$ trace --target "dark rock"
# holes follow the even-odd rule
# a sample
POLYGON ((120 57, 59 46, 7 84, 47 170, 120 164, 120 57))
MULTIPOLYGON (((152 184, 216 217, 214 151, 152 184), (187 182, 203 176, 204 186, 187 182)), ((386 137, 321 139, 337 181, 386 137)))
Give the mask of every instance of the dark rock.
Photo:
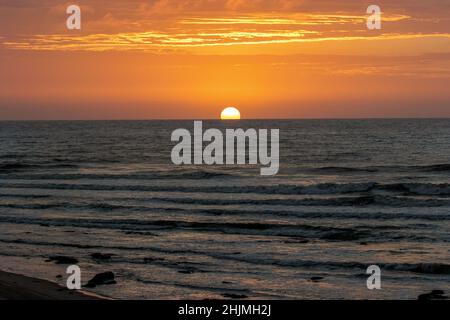
POLYGON ((158 261, 164 261, 164 258, 157 258, 147 257, 143 259, 144 263, 150 263, 158 261))
POLYGON ((85 286, 85 287, 92 288, 96 287, 98 285, 107 285, 116 284, 114 272, 104 272, 104 273, 100 273, 94 276, 85 286))
POLYGON ((222 294, 223 297, 233 299, 244 299, 249 297, 245 295, 234 294, 227 293, 225 293, 227 294, 222 294))
POLYGON ((125 234, 130 235, 138 235, 153 236, 157 236, 159 235, 151 232, 139 231, 126 231, 125 234))
POLYGON ((195 272, 192 270, 180 270, 177 272, 184 274, 192 274, 195 272))
POLYGON ((303 239, 293 239, 291 240, 287 240, 283 242, 286 244, 305 244, 309 243, 309 240, 303 239))
POLYGON ((57 275, 56 278, 60 279, 60 278, 64 277, 61 275, 57 275))
POLYGON ((416 265, 411 271, 419 273, 432 274, 441 274, 446 275, 450 273, 450 265, 446 264, 438 263, 437 264, 433 263, 423 263, 416 265))
POLYGON ((431 300, 445 300, 450 299, 446 296, 444 296, 444 291, 440 290, 434 290, 430 293, 422 294, 418 296, 418 300, 426 301, 431 300))
POLYGON ((366 242, 361 242, 360 245, 366 246, 369 244, 366 242))
POLYGON ((444 293, 444 291, 442 290, 434 290, 430 293, 436 295, 443 295, 444 293))
POLYGON ((310 280, 314 282, 319 282, 319 281, 324 279, 323 277, 317 276, 313 276, 315 277, 311 277, 310 280))
POLYGON ((52 256, 45 262, 54 262, 57 264, 77 264, 79 261, 76 259, 72 257, 64 256, 52 256))
POLYGON ((97 253, 93 253, 90 255, 93 259, 100 260, 110 260, 114 254, 109 254, 97 253))
POLYGON ((226 281, 222 281, 222 284, 232 284, 232 282, 226 281))
POLYGON ((321 238, 325 240, 336 241, 354 241, 359 239, 363 236, 362 232, 352 231, 332 231, 323 235, 321 238))

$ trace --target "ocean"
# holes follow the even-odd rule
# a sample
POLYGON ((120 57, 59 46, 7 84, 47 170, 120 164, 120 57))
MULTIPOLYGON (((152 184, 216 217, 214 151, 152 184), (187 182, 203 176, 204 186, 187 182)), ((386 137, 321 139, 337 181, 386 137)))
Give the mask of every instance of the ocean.
POLYGON ((98 272, 113 271, 118 284, 93 287, 92 292, 119 299, 208 299, 234 297, 253 299, 416 299, 418 295, 433 290, 450 290, 450 119, 396 120, 271 120, 226 122, 204 121, 204 128, 260 128, 280 130, 280 169, 278 175, 265 177, 259 174, 260 166, 174 166, 171 161, 171 150, 175 143, 170 141, 172 131, 178 128, 193 128, 193 121, 80 121, 0 122, 0 269, 65 284, 67 265, 48 260, 53 256, 67 256, 76 259, 82 271, 83 284, 98 272), (366 270, 372 264, 381 268, 381 290, 368 290, 366 270))

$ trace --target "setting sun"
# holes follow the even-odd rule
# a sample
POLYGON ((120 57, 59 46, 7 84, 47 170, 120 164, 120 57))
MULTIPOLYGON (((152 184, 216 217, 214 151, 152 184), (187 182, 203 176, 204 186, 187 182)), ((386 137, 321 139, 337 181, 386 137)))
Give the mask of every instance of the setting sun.
POLYGON ((221 120, 239 120, 241 119, 241 115, 238 109, 237 109, 233 107, 229 107, 229 108, 224 109, 221 114, 221 120))

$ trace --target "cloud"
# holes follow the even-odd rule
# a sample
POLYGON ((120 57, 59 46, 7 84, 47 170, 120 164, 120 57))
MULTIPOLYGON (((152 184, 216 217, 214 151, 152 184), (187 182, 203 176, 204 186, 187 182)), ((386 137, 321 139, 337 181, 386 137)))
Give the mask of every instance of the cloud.
POLYGON ((448 1, 430 0, 436 6, 432 9, 419 0, 397 1, 383 1, 383 30, 379 32, 369 32, 365 27, 366 14, 364 6, 355 1, 269 0, 158 0, 141 1, 137 0, 119 1, 101 0, 93 1, 79 0, 82 11, 82 32, 67 31, 65 27, 65 7, 70 3, 53 0, 44 0, 40 2, 28 0, 19 0, 14 2, 0 2, 0 40, 0 48, 7 49, 38 50, 83 50, 94 51, 117 50, 175 50, 196 47, 296 43, 347 40, 403 39, 433 37, 447 38, 450 25, 450 20, 443 9, 448 8, 448 1), (17 24, 17 21, 27 21, 27 24, 17 24))
POLYGON ((38 35, 27 39, 12 41, 5 40, 2 45, 7 48, 25 50, 60 51, 128 51, 132 50, 139 51, 166 52, 197 47, 245 45, 254 45, 321 42, 326 41, 346 41, 365 40, 369 41, 438 38, 450 39, 450 34, 390 34, 374 36, 324 36, 317 32, 300 30, 298 31, 258 32, 226 31, 222 32, 182 33, 144 32, 130 33, 78 35, 73 36, 63 35, 38 35))

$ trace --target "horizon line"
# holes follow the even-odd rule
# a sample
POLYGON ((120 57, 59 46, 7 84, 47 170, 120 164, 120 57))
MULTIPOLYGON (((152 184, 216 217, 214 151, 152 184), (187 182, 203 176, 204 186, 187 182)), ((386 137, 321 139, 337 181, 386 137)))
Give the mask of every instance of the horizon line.
POLYGON ((204 119, 196 118, 156 118, 152 119, 148 118, 144 119, 0 119, 0 122, 104 122, 108 121, 112 122, 115 121, 119 122, 132 121, 198 121, 222 121, 229 122, 252 121, 275 121, 273 120, 289 121, 321 120, 450 120, 450 116, 443 117, 359 117, 351 118, 347 117, 325 118, 253 118, 233 120, 223 120, 219 118, 202 118, 204 119))

